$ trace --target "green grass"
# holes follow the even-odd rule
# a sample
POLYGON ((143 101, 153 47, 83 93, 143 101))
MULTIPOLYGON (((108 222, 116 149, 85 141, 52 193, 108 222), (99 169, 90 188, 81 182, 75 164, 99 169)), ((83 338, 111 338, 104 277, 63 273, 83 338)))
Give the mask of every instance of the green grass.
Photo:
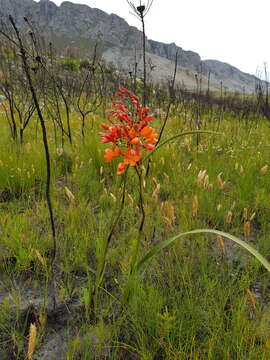
MULTIPOLYGON (((60 160, 49 129, 53 172, 52 181, 52 195, 57 233, 56 281, 58 293, 58 311, 54 314, 50 309, 50 256, 52 248, 49 219, 44 195, 45 177, 45 166, 40 134, 35 139, 35 127, 26 129, 24 146, 15 146, 9 138, 7 128, 3 127, 0 143, 0 223, 1 229, 0 252, 0 359, 25 359, 27 351, 27 338, 30 322, 35 321, 38 327, 37 355, 41 353, 53 333, 63 332, 67 341, 66 359, 159 359, 268 360, 270 355, 268 309, 270 298, 268 273, 253 257, 230 241, 225 242, 225 255, 212 234, 191 235, 165 249, 152 259, 131 282, 132 295, 123 309, 120 302, 128 276, 128 269, 140 216, 137 179, 134 169, 130 169, 126 189, 126 200, 121 219, 110 243, 104 280, 100 291, 97 318, 93 321, 89 301, 95 281, 95 271, 119 204, 121 177, 116 175, 117 162, 105 163, 103 159, 104 145, 99 143, 98 133, 103 120, 97 113, 93 130, 88 127, 86 140, 82 141, 76 128, 76 114, 73 119, 74 146, 65 145, 65 155, 60 160), (245 290, 249 288, 255 297, 256 311, 252 307, 245 290), (75 195, 73 202, 67 197, 65 186, 75 195), (31 300, 36 306, 34 314, 30 313, 29 306, 31 300), (45 260, 43 265, 37 256, 37 250, 45 260), (28 309, 26 316, 23 309, 28 309)), ((226 116, 219 129, 222 135, 201 135, 201 143, 198 149, 194 136, 187 136, 165 145, 153 155, 149 176, 146 180, 145 195, 146 221, 139 258, 143 257, 150 248, 179 233, 200 228, 210 228, 228 232, 243 239, 243 209, 247 208, 249 217, 255 212, 255 216, 251 221, 251 234, 245 240, 269 260, 270 171, 265 174, 260 174, 260 169, 269 162, 269 125, 262 120, 257 128, 254 124, 239 123, 233 118, 226 116), (207 189, 196 181, 200 170, 206 170, 212 187, 207 189), (192 215, 192 199, 196 195, 198 199, 198 213, 192 215), (221 190, 216 180, 220 172, 225 185, 221 190), (229 210, 233 213, 231 223, 225 222, 229 210)), ((180 132, 190 130, 181 113, 169 119, 164 140, 180 132)), ((214 131, 217 125, 206 119, 204 129, 214 131)), ((160 128, 160 120, 153 120, 152 127, 160 128)))

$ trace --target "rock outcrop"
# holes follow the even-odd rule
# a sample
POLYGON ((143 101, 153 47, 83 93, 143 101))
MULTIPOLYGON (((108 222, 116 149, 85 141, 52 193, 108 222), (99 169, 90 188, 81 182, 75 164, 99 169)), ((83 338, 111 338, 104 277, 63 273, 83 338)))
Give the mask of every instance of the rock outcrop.
MULTIPOLYGON (((87 41, 97 41, 104 45, 104 51, 103 58, 117 66, 130 69, 134 61, 136 51, 136 60, 140 65, 141 55, 142 34, 138 29, 129 25, 124 19, 114 14, 108 14, 101 10, 84 5, 77 4, 67 1, 58 6, 49 0, 41 0, 37 2, 30 0, 0 0, 0 10, 3 16, 12 15, 19 27, 23 29, 27 26, 22 17, 26 16, 44 36, 53 41, 57 39, 59 48, 68 46, 76 48, 82 57, 86 55, 88 50, 85 45, 87 41)), ((148 62, 151 69, 151 76, 153 81, 167 80, 168 73, 173 74, 175 55, 178 50, 179 74, 185 74, 181 82, 188 87, 195 87, 195 73, 201 73, 204 84, 210 72, 211 86, 214 90, 219 87, 221 82, 230 91, 239 91, 254 92, 256 77, 242 72, 238 69, 228 64, 213 60, 202 61, 199 55, 195 52, 184 50, 173 43, 167 44, 147 39, 146 43, 148 62)))

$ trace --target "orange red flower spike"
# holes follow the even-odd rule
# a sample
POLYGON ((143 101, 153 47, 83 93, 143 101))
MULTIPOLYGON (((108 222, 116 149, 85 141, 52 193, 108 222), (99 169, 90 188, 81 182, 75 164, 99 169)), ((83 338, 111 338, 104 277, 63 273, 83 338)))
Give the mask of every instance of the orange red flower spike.
POLYGON ((138 97, 128 90, 120 87, 115 96, 119 97, 126 101, 129 100, 130 104, 129 106, 125 106, 123 102, 119 101, 112 102, 112 109, 107 112, 106 117, 111 126, 103 124, 102 127, 105 131, 99 133, 102 143, 112 143, 115 145, 110 149, 105 149, 104 159, 107 161, 111 161, 117 157, 121 157, 124 159, 118 165, 117 174, 122 174, 127 166, 135 166, 141 162, 143 154, 142 150, 145 149, 151 151, 155 149, 155 145, 157 141, 158 136, 154 128, 151 127, 147 124, 153 119, 153 115, 149 115, 150 109, 141 105, 138 97), (118 123, 114 122, 118 119, 118 123))

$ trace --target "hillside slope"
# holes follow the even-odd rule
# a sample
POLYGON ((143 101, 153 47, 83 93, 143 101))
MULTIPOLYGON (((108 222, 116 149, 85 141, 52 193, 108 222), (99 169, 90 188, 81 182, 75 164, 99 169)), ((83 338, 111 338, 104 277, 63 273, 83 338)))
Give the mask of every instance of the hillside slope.
MULTIPOLYGON (((142 71, 142 56, 141 43, 142 33, 136 28, 131 26, 122 18, 114 14, 108 14, 101 10, 84 5, 74 4, 68 1, 63 2, 59 7, 49 0, 40 0, 38 3, 32 0, 0 0, 1 11, 4 17, 10 14, 14 17, 16 22, 21 28, 25 28, 24 15, 30 19, 44 36, 56 43, 61 52, 71 47, 77 55, 83 57, 90 53, 88 49, 93 45, 93 41, 99 41, 103 52, 103 60, 130 71, 134 68, 135 56, 138 67, 139 75, 142 71), (89 40, 89 48, 86 45, 89 40)), ((202 61, 198 53, 191 51, 186 51, 174 44, 166 44, 156 41, 147 39, 147 59, 149 75, 154 82, 167 81, 172 76, 176 51, 178 51, 178 61, 177 82, 189 88, 196 88, 195 74, 199 72, 202 78, 202 89, 207 86, 207 79, 210 73, 211 90, 216 90, 220 88, 221 84, 230 91, 237 91, 254 92, 256 77, 242 72, 238 69, 228 64, 215 60, 202 61)))

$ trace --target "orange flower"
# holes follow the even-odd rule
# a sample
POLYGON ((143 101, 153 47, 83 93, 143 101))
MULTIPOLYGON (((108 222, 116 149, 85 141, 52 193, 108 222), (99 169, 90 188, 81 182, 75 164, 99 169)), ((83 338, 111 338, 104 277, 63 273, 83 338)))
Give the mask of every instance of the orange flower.
POLYGON ((117 174, 119 175, 123 173, 125 170, 126 164, 123 162, 122 162, 118 164, 117 174))
POLYGON ((130 148, 129 147, 124 155, 125 159, 125 161, 124 159, 125 164, 129 165, 134 166, 139 162, 140 162, 141 158, 141 151, 137 149, 130 148))
POLYGON ((109 132, 107 133, 99 133, 99 135, 102 139, 101 140, 102 143, 107 143, 109 142, 116 143, 118 137, 121 136, 121 128, 120 130, 119 126, 112 126, 102 125, 103 128, 109 132))
POLYGON ((122 154, 120 148, 117 146, 116 146, 111 149, 105 149, 105 152, 104 159, 108 162, 112 161, 113 159, 121 155, 122 154))
POLYGON ((153 128, 149 126, 144 126, 146 127, 143 127, 139 134, 140 134, 140 136, 144 137, 147 143, 150 144, 155 144, 157 141, 157 134, 153 128))
POLYGON ((141 151, 137 150, 139 149, 128 148, 124 156, 125 157, 124 162, 119 163, 118 165, 117 174, 122 174, 125 170, 126 166, 130 165, 131 166, 136 166, 141 160, 141 151))
POLYGON ((151 151, 155 149, 155 145, 153 144, 144 144, 143 146, 146 150, 151 151))
POLYGON ((142 159, 142 153, 141 149, 145 149, 151 151, 155 149, 155 145, 158 137, 156 131, 147 124, 153 119, 153 115, 148 115, 150 109, 146 107, 144 109, 139 101, 139 98, 126 89, 120 88, 116 95, 125 99, 130 99, 131 104, 128 108, 120 101, 114 102, 112 103, 113 109, 107 112, 107 119, 111 124, 110 126, 106 125, 101 125, 106 132, 99 133, 102 143, 108 143, 110 142, 116 145, 111 149, 105 149, 105 153, 104 157, 106 161, 110 161, 119 156, 124 157, 124 160, 118 164, 117 174, 122 174, 125 170, 126 166, 136 166, 142 159), (116 118, 120 123, 115 123, 116 118))
POLYGON ((130 142, 130 144, 140 146, 142 145, 141 140, 140 141, 139 137, 134 137, 130 142))

